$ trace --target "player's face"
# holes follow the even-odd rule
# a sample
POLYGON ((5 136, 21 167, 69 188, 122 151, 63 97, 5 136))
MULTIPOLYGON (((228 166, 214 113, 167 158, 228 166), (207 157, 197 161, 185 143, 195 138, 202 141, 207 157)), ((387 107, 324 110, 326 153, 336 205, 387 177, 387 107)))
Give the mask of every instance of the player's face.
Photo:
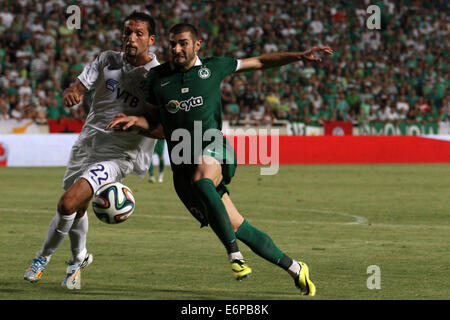
POLYGON ((176 34, 171 33, 169 36, 169 42, 171 51, 172 63, 179 67, 188 68, 192 66, 195 62, 196 57, 197 53, 200 48, 201 44, 201 40, 193 40, 190 32, 184 32, 176 34))
POLYGON ((127 57, 134 58, 143 55, 148 55, 148 51, 150 46, 154 43, 155 39, 155 35, 149 35, 147 26, 147 22, 138 20, 129 20, 125 22, 122 38, 123 44, 123 49, 127 57))

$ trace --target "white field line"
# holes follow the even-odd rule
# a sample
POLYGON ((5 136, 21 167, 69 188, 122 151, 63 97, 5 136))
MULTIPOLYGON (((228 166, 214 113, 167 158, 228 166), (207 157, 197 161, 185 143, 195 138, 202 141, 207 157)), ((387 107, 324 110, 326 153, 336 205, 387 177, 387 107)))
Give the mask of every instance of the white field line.
MULTIPOLYGON (((321 214, 326 214, 337 215, 351 218, 355 221, 345 223, 317 221, 293 220, 278 220, 268 219, 252 218, 252 221, 260 222, 283 225, 286 224, 326 224, 349 225, 368 225, 368 221, 366 217, 331 210, 313 209, 289 208, 285 207, 265 206, 258 206, 255 208, 265 208, 288 211, 305 212, 309 212, 321 214)), ((402 224, 371 223, 372 227, 391 227, 398 228, 396 227, 413 228, 431 228, 449 230, 450 226, 444 225, 424 225, 402 224)), ((190 220, 195 219, 186 211, 186 215, 177 216, 171 215, 156 215, 152 213, 148 214, 135 214, 135 217, 142 218, 161 219, 190 220)), ((55 211, 53 210, 22 208, 10 208, 0 207, 0 212, 14 212, 33 213, 53 215, 55 211)), ((250 205, 254 208, 256 206, 250 205)))
MULTIPOLYGON (((306 212, 310 212, 322 214, 327 214, 338 215, 355 219, 356 220, 352 222, 342 223, 337 224, 360 224, 367 225, 368 221, 365 217, 344 213, 328 210, 309 209, 289 208, 283 207, 261 206, 257 206, 255 207, 263 209, 265 208, 277 210, 289 211, 306 212)), ((24 212, 25 213, 52 213, 51 210, 35 209, 8 208, 1 208, 0 206, 0 211, 24 212)), ((148 215, 140 215, 140 217, 157 218, 178 219, 182 219, 187 220, 193 218, 189 215, 185 216, 181 216, 159 215, 150 214, 148 215)), ((258 221, 271 223, 278 224, 298 224, 305 223, 305 221, 289 220, 290 221, 284 220, 258 219, 258 221)), ((251 205, 254 209, 255 206, 251 205)))
POLYGON ((343 224, 357 224, 368 225, 368 219, 362 216, 354 215, 342 212, 335 211, 331 210, 311 209, 293 208, 269 206, 259 206, 259 208, 265 208, 284 211, 308 212, 323 214, 329 214, 336 215, 353 218, 356 221, 345 223, 343 224))

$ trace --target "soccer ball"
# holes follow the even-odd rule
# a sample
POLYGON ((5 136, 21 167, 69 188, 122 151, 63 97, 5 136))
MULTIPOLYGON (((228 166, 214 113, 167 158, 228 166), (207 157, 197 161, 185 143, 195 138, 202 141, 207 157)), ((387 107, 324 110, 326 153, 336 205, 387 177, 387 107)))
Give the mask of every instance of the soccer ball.
POLYGON ((116 224, 124 222, 130 217, 134 210, 135 206, 135 200, 130 188, 119 182, 113 182, 102 185, 95 193, 92 200, 93 210, 98 219, 107 224, 116 224))

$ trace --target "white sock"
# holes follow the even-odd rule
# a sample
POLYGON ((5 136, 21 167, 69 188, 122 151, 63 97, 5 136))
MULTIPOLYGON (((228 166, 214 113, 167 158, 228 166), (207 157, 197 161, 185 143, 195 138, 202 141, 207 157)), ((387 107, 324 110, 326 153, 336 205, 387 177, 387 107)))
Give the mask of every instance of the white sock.
POLYGON ((235 260, 243 260, 244 258, 240 251, 236 251, 238 252, 233 252, 228 255, 228 259, 230 263, 234 261, 235 260))
POLYGON ((86 211, 82 218, 79 218, 74 220, 71 228, 69 232, 70 244, 74 262, 81 262, 84 258, 86 254, 86 240, 88 229, 88 215, 86 211))
POLYGON ((288 269, 287 272, 294 278, 295 278, 299 275, 301 268, 298 262, 294 260, 293 261, 291 265, 288 269))
POLYGON ((47 234, 46 238, 40 251, 37 255, 45 256, 47 257, 53 254, 62 242, 69 231, 76 215, 76 213, 69 215, 62 215, 56 212, 56 214, 50 223, 47 234))

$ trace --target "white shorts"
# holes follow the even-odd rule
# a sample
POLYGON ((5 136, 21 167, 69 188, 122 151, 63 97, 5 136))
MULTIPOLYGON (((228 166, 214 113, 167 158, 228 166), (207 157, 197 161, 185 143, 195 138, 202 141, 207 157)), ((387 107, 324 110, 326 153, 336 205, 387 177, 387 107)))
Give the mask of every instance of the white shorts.
POLYGON ((113 161, 103 161, 94 163, 85 169, 84 168, 76 169, 72 167, 67 167, 65 176, 63 182, 63 188, 66 190, 77 181, 82 178, 86 179, 92 187, 94 194, 98 189, 98 188, 104 184, 112 182, 121 182, 126 175, 122 173, 117 163, 113 161))
POLYGON ((121 182, 127 174, 128 175, 132 170, 132 164, 128 161, 121 159, 90 161, 83 147, 75 145, 72 150, 69 162, 66 169, 65 175, 63 179, 63 187, 65 191, 72 185, 80 179, 83 178, 87 180, 95 193, 101 185, 111 182, 121 182))

